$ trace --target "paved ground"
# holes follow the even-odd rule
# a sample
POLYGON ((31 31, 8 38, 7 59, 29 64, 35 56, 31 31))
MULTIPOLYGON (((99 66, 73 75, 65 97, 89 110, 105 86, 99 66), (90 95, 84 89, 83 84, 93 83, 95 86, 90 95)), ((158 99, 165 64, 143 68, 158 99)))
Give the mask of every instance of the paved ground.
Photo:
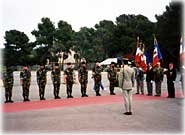
MULTIPOLYGON (((93 80, 89 77, 91 77, 91 71, 89 75, 88 94, 91 96, 88 98, 80 98, 80 88, 79 84, 75 84, 73 88, 73 94, 75 98, 71 100, 66 98, 65 85, 61 84, 61 91, 60 95, 64 98, 59 101, 61 102, 68 103, 74 105, 64 105, 59 106, 51 107, 53 102, 58 103, 60 102, 53 99, 53 89, 50 77, 50 71, 48 74, 48 81, 46 89, 46 96, 47 100, 43 102, 48 104, 45 108, 35 109, 31 109, 19 111, 5 112, 2 113, 2 127, 3 133, 74 133, 120 133, 166 133, 184 133, 184 119, 183 115, 184 103, 184 99, 181 95, 181 89, 178 76, 175 87, 176 87, 178 97, 174 99, 165 98, 166 94, 166 77, 162 86, 163 93, 163 97, 159 98, 153 98, 155 97, 148 98, 148 96, 136 95, 133 96, 133 116, 127 116, 123 115, 124 109, 124 103, 123 103, 121 90, 117 88, 115 89, 117 96, 109 96, 109 90, 101 91, 103 97, 99 97, 96 99, 94 90, 92 90, 93 86, 93 80), (82 102, 86 102, 78 105, 75 101, 82 102), (112 100, 116 98, 116 102, 112 100)), ((22 102, 22 90, 19 84, 19 72, 15 72, 15 85, 13 89, 13 99, 17 103, 11 104, 14 108, 18 107, 17 104, 25 106, 27 104, 22 102)), ((32 104, 35 108, 39 105, 43 105, 39 100, 38 92, 38 88, 36 84, 35 72, 32 72, 32 79, 33 81, 30 90, 30 99, 33 101, 28 104, 32 104)), ((108 89, 108 82, 106 78, 106 73, 103 73, 103 83, 106 89, 108 89)), ((4 99, 4 93, 2 93, 3 97, 1 103, 4 99)), ((136 93, 135 88, 133 93, 136 93)))

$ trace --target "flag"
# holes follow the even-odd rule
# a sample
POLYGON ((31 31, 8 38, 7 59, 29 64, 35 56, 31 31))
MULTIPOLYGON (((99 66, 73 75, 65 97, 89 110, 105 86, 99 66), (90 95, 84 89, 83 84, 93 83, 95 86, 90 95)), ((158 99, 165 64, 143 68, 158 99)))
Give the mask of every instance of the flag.
POLYGON ((141 56, 142 52, 140 47, 137 47, 135 58, 135 63, 139 63, 141 59, 141 56))
POLYGON ((135 60, 135 64, 136 64, 140 63, 142 51, 141 52, 141 47, 139 43, 139 37, 137 37, 137 46, 134 62, 135 60))
POLYGON ((183 64, 184 59, 185 61, 185 48, 184 43, 182 38, 181 37, 180 44, 180 62, 182 66, 183 64))
POLYGON ((150 59, 148 53, 146 49, 144 49, 144 54, 146 58, 146 64, 148 65, 150 63, 150 59))
POLYGON ((159 48, 157 41, 157 40, 154 36, 154 45, 153 58, 153 65, 155 66, 159 61, 160 60, 162 59, 162 55, 159 48))
POLYGON ((145 73, 147 69, 147 66, 150 62, 149 56, 146 49, 144 47, 143 50, 144 51, 141 56, 141 59, 140 66, 144 71, 145 73))

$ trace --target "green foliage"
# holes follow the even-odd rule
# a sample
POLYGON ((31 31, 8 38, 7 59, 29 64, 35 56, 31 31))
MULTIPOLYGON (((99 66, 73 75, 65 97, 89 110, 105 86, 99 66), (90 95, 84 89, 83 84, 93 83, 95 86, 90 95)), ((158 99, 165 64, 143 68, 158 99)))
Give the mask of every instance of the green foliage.
POLYGON ((69 50, 72 46, 70 43, 72 37, 73 31, 71 25, 64 21, 60 20, 58 23, 58 28, 56 30, 55 36, 56 40, 56 44, 61 47, 59 47, 61 51, 69 51, 69 50))
POLYGON ((174 2, 167 6, 166 5, 166 10, 163 14, 158 16, 156 14, 157 24, 157 37, 161 51, 163 55, 163 60, 166 67, 169 62, 174 62, 176 66, 177 65, 179 64, 179 53, 180 41, 182 30, 181 26, 182 18, 182 10, 183 6, 181 2, 174 2))
POLYGON ((37 45, 37 52, 40 52, 36 54, 40 57, 40 61, 38 61, 38 63, 41 62, 46 61, 47 58, 51 60, 55 59, 52 54, 51 52, 55 38, 55 27, 54 25, 49 18, 42 18, 41 21, 42 22, 38 24, 38 30, 34 30, 31 32, 36 38, 35 44, 37 45))
POLYGON ((27 60, 29 56, 30 52, 34 46, 33 44, 29 43, 29 39, 26 34, 17 30, 10 30, 5 32, 5 39, 6 43, 3 45, 5 45, 4 54, 4 64, 7 65, 12 65, 23 64, 28 62, 27 60))
POLYGON ((78 52, 80 56, 79 56, 80 58, 84 57, 88 60, 86 61, 91 61, 95 59, 96 51, 94 48, 93 41, 94 29, 85 27, 82 27, 79 32, 75 32, 72 37, 72 39, 73 49, 78 52))

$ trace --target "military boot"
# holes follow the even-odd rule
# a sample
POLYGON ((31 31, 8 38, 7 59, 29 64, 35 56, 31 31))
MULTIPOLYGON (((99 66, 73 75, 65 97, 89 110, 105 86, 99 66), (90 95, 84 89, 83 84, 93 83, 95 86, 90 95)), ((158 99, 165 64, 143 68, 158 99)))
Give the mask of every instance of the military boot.
POLYGON ((96 96, 100 96, 102 95, 98 92, 100 91, 96 91, 96 96))
POLYGON ((9 102, 8 97, 7 95, 6 98, 6 99, 4 103, 8 103, 9 102))
POLYGON ((9 98, 9 102, 11 103, 15 102, 13 100, 12 101, 10 96, 9 98))

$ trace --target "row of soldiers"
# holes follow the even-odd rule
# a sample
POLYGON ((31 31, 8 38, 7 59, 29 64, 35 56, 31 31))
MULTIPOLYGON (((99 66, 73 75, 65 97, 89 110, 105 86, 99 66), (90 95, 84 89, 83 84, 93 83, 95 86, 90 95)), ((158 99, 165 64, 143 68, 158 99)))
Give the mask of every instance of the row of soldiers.
MULTIPOLYGON (((23 101, 30 101, 29 96, 29 90, 31 82, 31 73, 27 65, 23 65, 23 69, 20 73, 20 84, 22 85, 23 93, 23 101)), ((13 71, 8 66, 6 72, 3 73, 3 82, 5 89, 5 103, 13 103, 12 99, 12 95, 13 81, 14 83, 13 76, 13 71)), ((45 64, 41 63, 39 68, 36 73, 38 88, 39 86, 39 92, 40 100, 45 100, 45 88, 47 80, 47 69, 45 68, 45 64)), ((66 84, 67 99, 68 98, 73 98, 72 93, 72 88, 73 84, 77 82, 72 66, 71 62, 67 63, 67 67, 64 72, 64 81, 66 84)), ((82 61, 81 64, 80 68, 78 70, 78 79, 81 85, 81 91, 82 97, 89 97, 86 93, 88 80, 88 71, 86 66, 86 62, 82 61)), ((56 99, 60 99, 59 92, 60 91, 61 73, 58 62, 56 63, 51 73, 51 78, 53 83, 54 91, 54 98, 56 99)), ((100 92, 100 86, 102 77, 101 76, 102 69, 97 61, 95 68, 94 66, 92 73, 92 78, 94 78, 96 96, 101 96, 100 92)), ((115 85, 116 87, 117 79, 117 72, 115 68, 114 63, 111 63, 111 67, 108 70, 108 78, 110 82, 110 95, 115 95, 114 90, 115 85)))

